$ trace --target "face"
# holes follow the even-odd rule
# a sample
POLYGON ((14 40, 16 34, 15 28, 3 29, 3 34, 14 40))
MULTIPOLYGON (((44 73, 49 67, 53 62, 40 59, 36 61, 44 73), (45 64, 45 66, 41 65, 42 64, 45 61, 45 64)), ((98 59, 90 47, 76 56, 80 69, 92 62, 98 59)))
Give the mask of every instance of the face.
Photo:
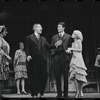
POLYGON ((75 39, 77 38, 77 36, 73 31, 72 38, 75 39))
POLYGON ((7 33, 7 30, 4 30, 2 33, 3 37, 7 35, 8 31, 7 33))
POLYGON ((22 51, 24 48, 24 44, 22 43, 21 42, 19 46, 22 51))
POLYGON ((39 24, 38 24, 35 26, 34 27, 35 32, 37 32, 39 34, 43 33, 42 32, 42 26, 39 24))
POLYGON ((59 33, 63 32, 65 28, 61 25, 59 24, 57 28, 57 29, 59 33))

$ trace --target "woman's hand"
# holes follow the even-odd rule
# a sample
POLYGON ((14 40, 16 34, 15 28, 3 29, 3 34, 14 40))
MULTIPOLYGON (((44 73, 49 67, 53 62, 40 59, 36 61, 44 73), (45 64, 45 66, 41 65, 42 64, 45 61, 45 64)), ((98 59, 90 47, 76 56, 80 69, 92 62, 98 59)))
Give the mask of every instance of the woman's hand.
POLYGON ((66 51, 66 53, 71 53, 71 48, 68 48, 66 51))
POLYGON ((56 48, 60 45, 62 45, 62 40, 58 40, 55 44, 56 48))
POLYGON ((66 53, 71 53, 71 50, 68 50, 67 48, 66 53))
POLYGON ((6 56, 8 60, 12 60, 12 58, 8 55, 6 56))

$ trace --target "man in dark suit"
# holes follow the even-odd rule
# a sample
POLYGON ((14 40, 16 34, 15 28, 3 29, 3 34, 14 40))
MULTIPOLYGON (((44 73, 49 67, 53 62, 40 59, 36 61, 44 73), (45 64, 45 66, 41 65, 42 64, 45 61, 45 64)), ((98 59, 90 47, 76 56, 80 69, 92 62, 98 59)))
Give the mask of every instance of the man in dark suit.
POLYGON ((42 35, 41 37, 42 31, 42 26, 39 24, 34 24, 33 27, 33 32, 34 30, 33 34, 30 35, 26 37, 26 47, 25 51, 26 50, 28 65, 29 65, 28 68, 28 74, 30 82, 31 95, 34 97, 37 97, 35 96, 39 97, 43 96, 47 80, 47 48, 55 48, 55 45, 51 46, 53 45, 49 45, 45 38, 42 35))
POLYGON ((64 80, 64 97, 68 97, 68 77, 69 63, 71 58, 71 54, 68 54, 64 52, 66 51, 68 47, 71 47, 72 41, 72 39, 70 35, 64 32, 65 28, 65 23, 63 22, 59 22, 58 24, 57 31, 58 29, 58 34, 54 35, 52 38, 52 44, 56 44, 56 48, 54 50, 53 48, 51 52, 52 54, 52 59, 53 63, 52 61, 53 66, 53 70, 56 81, 57 91, 57 95, 58 93, 57 97, 62 97, 61 82, 61 77, 63 74, 64 80))

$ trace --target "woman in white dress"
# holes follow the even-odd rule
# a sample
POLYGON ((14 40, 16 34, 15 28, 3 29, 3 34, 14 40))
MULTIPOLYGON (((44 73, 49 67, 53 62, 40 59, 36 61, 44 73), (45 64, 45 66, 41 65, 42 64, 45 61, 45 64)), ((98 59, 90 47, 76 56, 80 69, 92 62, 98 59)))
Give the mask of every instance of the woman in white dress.
POLYGON ((7 33, 7 29, 4 25, 0 25, 0 97, 1 95, 1 91, 2 83, 3 81, 8 79, 10 77, 8 76, 9 70, 9 60, 11 60, 11 57, 9 56, 10 48, 9 44, 5 41, 4 37, 5 37, 7 33))
POLYGON ((72 35, 72 37, 74 40, 73 44, 72 42, 72 47, 71 48, 67 48, 69 49, 65 51, 68 53, 71 53, 72 51, 73 55, 70 63, 69 76, 69 81, 74 81, 75 86, 76 90, 76 93, 75 97, 79 97, 83 96, 83 90, 82 92, 83 83, 87 82, 86 75, 87 75, 86 71, 87 69, 84 62, 82 54, 82 44, 83 38, 82 34, 79 30, 75 30, 72 35))

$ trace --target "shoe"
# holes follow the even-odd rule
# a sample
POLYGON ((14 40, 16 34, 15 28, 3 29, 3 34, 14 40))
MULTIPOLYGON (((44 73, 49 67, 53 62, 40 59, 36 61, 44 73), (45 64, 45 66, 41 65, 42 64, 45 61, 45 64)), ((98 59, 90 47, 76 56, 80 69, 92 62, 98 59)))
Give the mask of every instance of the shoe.
POLYGON ((69 98, 69 96, 67 95, 62 96, 65 98, 69 98))
POLYGON ((45 96, 41 95, 41 99, 42 98, 45 96))
POLYGON ((34 95, 35 96, 32 95, 31 94, 32 98, 36 98, 38 96, 34 95))
POLYGON ((80 93, 81 97, 84 96, 82 90, 80 93))
POLYGON ((41 96, 40 92, 39 94, 38 92, 37 97, 40 98, 41 96))
POLYGON ((79 97, 83 97, 83 92, 81 91, 79 91, 79 97))
POLYGON ((3 100, 4 97, 1 95, 0 96, 0 100, 3 100))
POLYGON ((21 95, 20 91, 19 93, 18 91, 17 95, 21 95))
POLYGON ((74 97, 76 98, 79 97, 79 93, 76 93, 74 97))
POLYGON ((43 95, 43 94, 38 93, 37 96, 39 98, 45 97, 43 95))
POLYGON ((63 96, 61 95, 57 95, 56 98, 61 98, 63 96))
POLYGON ((21 94, 25 95, 29 94, 24 91, 22 91, 21 94))

